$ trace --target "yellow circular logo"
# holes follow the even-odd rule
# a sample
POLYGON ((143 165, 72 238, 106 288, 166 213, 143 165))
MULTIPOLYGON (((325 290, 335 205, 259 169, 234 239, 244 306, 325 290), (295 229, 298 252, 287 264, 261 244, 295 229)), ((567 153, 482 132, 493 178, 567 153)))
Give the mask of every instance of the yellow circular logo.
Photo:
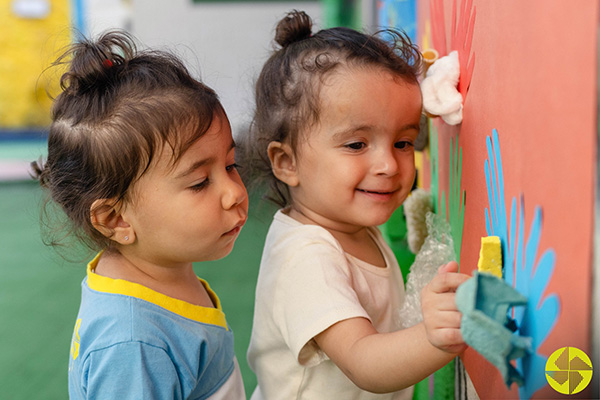
POLYGON ((586 353, 579 349, 574 347, 563 347, 553 352, 547 360, 545 369, 547 381, 553 389, 560 393, 569 395, 578 393, 587 387, 592 378, 593 372, 592 363, 586 353))

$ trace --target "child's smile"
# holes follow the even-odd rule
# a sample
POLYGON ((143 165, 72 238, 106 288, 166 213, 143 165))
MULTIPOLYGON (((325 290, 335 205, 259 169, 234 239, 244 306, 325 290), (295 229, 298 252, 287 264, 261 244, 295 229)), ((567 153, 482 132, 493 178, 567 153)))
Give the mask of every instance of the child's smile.
POLYGON ((413 144, 418 133, 421 110, 420 90, 417 85, 408 83, 381 69, 353 67, 344 69, 329 77, 321 90, 321 115, 318 125, 309 129, 299 143, 295 159, 298 184, 291 187, 293 209, 316 223, 329 229, 348 233, 384 223, 409 194, 414 182, 415 173, 413 144))
POLYGON ((393 195, 398 190, 370 190, 362 189, 358 188, 357 191, 363 193, 371 198, 376 201, 389 201, 393 195))

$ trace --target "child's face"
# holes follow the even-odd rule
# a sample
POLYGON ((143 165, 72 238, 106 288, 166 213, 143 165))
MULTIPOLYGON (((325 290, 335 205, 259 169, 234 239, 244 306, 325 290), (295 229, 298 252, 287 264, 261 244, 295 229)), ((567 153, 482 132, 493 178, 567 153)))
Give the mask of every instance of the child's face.
POLYGON ((422 103, 419 85, 408 83, 381 69, 351 68, 340 71, 326 80, 321 90, 321 114, 319 124, 307 131, 306 140, 300 139, 296 154, 298 185, 291 188, 292 205, 305 215, 326 228, 352 233, 367 226, 376 226, 385 222, 410 193, 415 178, 414 151, 413 144, 418 134, 422 103))
POLYGON ((208 131, 187 150, 173 167, 172 150, 166 145, 147 171, 134 186, 133 201, 124 209, 124 214, 135 231, 135 243, 126 247, 127 251, 135 251, 138 256, 156 265, 171 266, 198 261, 215 260, 223 257, 229 253, 247 217, 248 205, 247 193, 236 168, 234 158, 234 144, 228 119, 222 114, 217 114, 208 131))

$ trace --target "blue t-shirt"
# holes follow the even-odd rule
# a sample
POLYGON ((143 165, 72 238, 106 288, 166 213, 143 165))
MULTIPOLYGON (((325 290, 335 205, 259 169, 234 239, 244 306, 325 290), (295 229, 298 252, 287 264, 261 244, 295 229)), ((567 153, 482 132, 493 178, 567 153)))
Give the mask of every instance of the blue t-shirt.
POLYGON ((104 277, 93 272, 99 258, 99 254, 88 266, 87 276, 82 283, 82 299, 73 335, 69 365, 69 394, 71 399, 232 399, 245 398, 241 377, 233 349, 233 334, 228 326, 218 298, 205 281, 201 280, 215 304, 215 308, 197 306, 159 293, 138 284, 123 280, 104 277))

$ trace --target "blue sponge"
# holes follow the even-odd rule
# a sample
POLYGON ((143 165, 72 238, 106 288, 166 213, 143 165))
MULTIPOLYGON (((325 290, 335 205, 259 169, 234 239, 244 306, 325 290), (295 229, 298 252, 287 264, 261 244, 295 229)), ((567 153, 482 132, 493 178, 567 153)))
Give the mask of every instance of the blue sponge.
POLYGON ((508 388, 514 381, 519 386, 524 386, 524 380, 522 376, 509 361, 522 357, 531 352, 532 342, 531 337, 524 337, 515 332, 517 327, 514 321, 508 317, 508 309, 514 306, 523 306, 527 305, 527 299, 504 281, 492 275, 475 271, 473 277, 457 288, 456 295, 456 303, 459 310, 463 314, 461 322, 461 333, 466 343, 477 351, 497 368, 501 373, 508 388))

